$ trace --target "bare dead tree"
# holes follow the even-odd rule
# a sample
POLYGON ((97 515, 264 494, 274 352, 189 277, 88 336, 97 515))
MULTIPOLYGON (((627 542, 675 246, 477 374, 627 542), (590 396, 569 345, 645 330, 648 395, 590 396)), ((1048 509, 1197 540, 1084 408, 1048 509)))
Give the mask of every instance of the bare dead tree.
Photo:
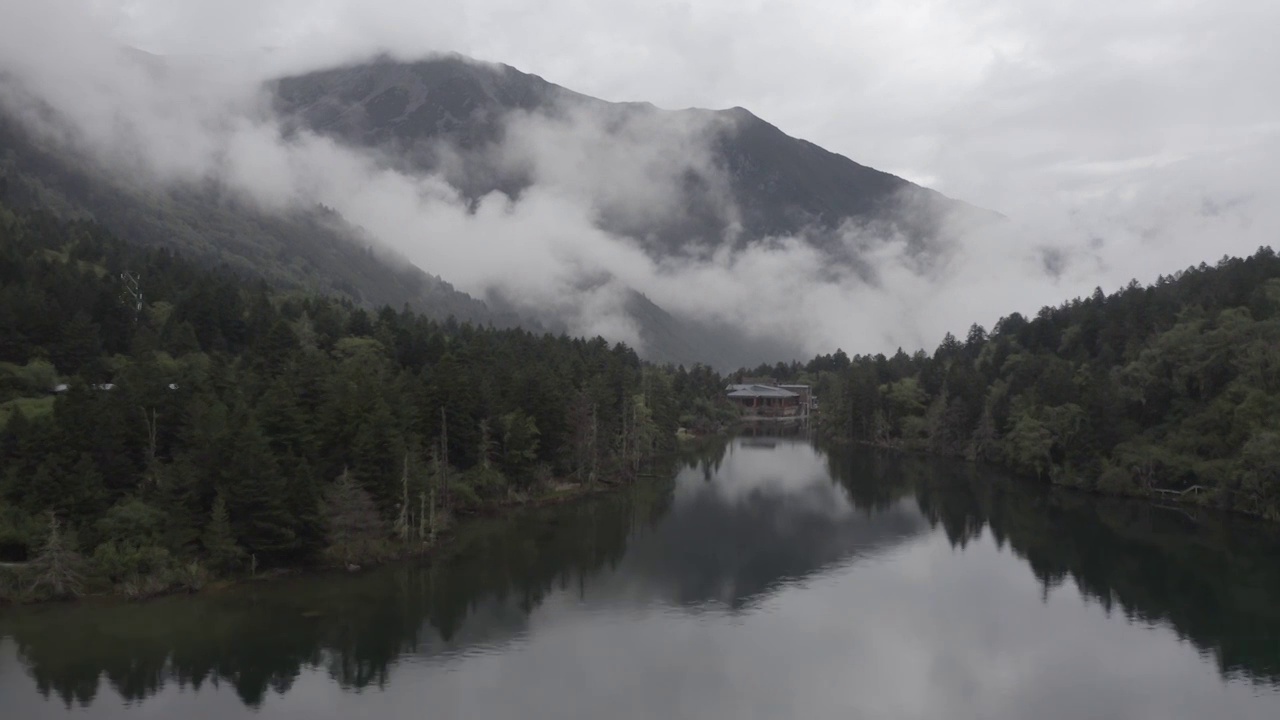
POLYGON ((140 284, 140 276, 126 271, 119 274, 124 286, 123 294, 125 297, 125 302, 132 306, 134 313, 134 321, 136 322, 139 317, 144 304, 143 293, 140 284))
POLYGON ((447 417, 446 410, 443 406, 441 409, 441 416, 442 424, 440 446, 441 450, 440 459, 441 482, 444 508, 447 512, 451 506, 451 492, 449 474, 448 443, 447 417))
POLYGON ((481 420, 479 424, 481 439, 479 448, 480 464, 484 470, 489 470, 491 466, 491 458, 493 443, 488 418, 481 420))
POLYGON ((589 446, 591 469, 589 475, 589 484, 594 485, 597 478, 599 453, 597 449, 598 433, 598 424, 597 407, 594 403, 591 408, 591 430, 589 446))
MULTIPOLYGON (((143 406, 140 409, 143 415, 146 428, 148 442, 147 447, 147 461, 146 466, 149 472, 154 470, 157 452, 158 422, 158 412, 153 408, 149 410, 143 406)), ((154 482, 154 473, 151 478, 154 482)))
POLYGON ((429 491, 430 499, 429 515, 430 529, 430 540, 434 544, 436 538, 437 528, 436 497, 436 486, 442 474, 441 469, 439 443, 432 447, 433 472, 431 478, 429 491))
POLYGON ((395 530, 403 542, 407 542, 410 536, 409 497, 410 454, 406 448, 403 459, 402 482, 402 497, 400 505, 400 511, 396 523, 395 530))
MULTIPOLYGON (((423 542, 426 538, 424 520, 426 516, 427 492, 420 489, 419 494, 419 510, 417 532, 419 542, 423 542)), ((434 538, 434 499, 433 497, 432 507, 431 530, 433 540, 434 538)))

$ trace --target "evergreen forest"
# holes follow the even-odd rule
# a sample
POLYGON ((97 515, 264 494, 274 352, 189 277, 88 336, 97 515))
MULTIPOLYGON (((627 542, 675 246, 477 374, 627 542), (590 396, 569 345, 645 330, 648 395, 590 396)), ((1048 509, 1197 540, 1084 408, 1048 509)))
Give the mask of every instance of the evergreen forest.
POLYGON ((109 590, 136 597, 199 587, 218 578, 323 564, 350 568, 432 545, 461 517, 635 481, 676 451, 679 435, 723 432, 738 415, 724 399, 725 382, 765 379, 811 383, 819 400, 820 432, 829 439, 960 458, 1010 469, 1022 476, 1091 491, 1192 503, 1280 520, 1280 258, 1269 248, 1128 287, 1044 308, 1033 318, 1011 313, 988 331, 974 324, 963 339, 948 334, 936 351, 849 356, 842 352, 721 375, 711 369, 652 365, 623 344, 434 320, 406 308, 371 308, 295 288, 282 290, 227 266, 210 267, 167 250, 122 242, 96 223, 0 205, 0 598, 40 599, 109 590))
POLYGON ((0 595, 40 598, 111 589, 135 597, 200 586, 214 578, 324 563, 350 567, 430 544, 460 516, 632 481, 675 448, 678 427, 712 430, 733 416, 721 403, 723 378, 705 367, 670 369, 643 364, 632 349, 604 341, 436 322, 406 309, 367 310, 342 300, 274 288, 231 270, 194 264, 168 250, 126 244, 92 221, 65 221, 45 212, 0 208, 0 562, 22 573, 0 573, 0 595))
POLYGON ((1091 491, 1191 502, 1280 520, 1280 260, 1272 248, 1260 248, 1254 256, 1186 269, 1144 287, 1135 281, 1109 296, 1098 288, 1090 297, 1043 309, 1032 319, 1015 313, 1001 319, 990 332, 974 324, 963 340, 949 334, 932 355, 923 353, 847 357, 843 352, 817 357, 804 366, 758 367, 756 374, 815 378, 823 399, 824 431, 835 439, 929 452, 1003 466, 1020 474, 1091 491))

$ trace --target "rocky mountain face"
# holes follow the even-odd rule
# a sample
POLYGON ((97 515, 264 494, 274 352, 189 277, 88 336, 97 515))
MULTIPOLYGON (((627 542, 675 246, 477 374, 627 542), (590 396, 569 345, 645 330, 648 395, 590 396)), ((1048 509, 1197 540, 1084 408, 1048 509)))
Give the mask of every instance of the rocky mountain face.
POLYGON ((906 238, 912 247, 925 255, 939 243, 946 224, 988 222, 997 216, 788 135, 741 107, 724 110, 661 110, 647 103, 612 103, 585 96, 505 65, 482 63, 458 56, 442 56, 414 63, 400 63, 387 59, 281 79, 272 86, 277 108, 294 128, 307 128, 349 145, 381 150, 402 168, 443 173, 466 195, 473 198, 498 190, 514 197, 535 181, 527 167, 503 157, 530 140, 547 143, 585 129, 625 145, 645 133, 657 144, 694 146, 696 158, 677 158, 663 180, 677 186, 677 199, 659 212, 636 219, 602 201, 597 208, 603 228, 639 239, 658 257, 695 246, 740 245, 764 237, 802 234, 837 260, 857 263, 856 250, 841 246, 840 230, 851 224, 906 238), (562 125, 566 133, 528 136, 528 124, 562 125))

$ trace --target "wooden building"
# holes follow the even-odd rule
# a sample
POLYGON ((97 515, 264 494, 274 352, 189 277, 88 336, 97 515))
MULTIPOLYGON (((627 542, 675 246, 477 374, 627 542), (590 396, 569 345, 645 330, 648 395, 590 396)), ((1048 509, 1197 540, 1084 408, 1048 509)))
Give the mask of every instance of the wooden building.
POLYGON ((728 399, 743 408, 746 415, 757 417, 801 417, 807 414, 807 404, 802 405, 800 393, 774 385, 754 384, 745 384, 741 385, 731 385, 726 388, 728 399))
POLYGON ((807 385, 793 384, 784 384, 777 387, 796 393, 799 397, 800 404, 806 415, 815 407, 811 386, 807 385))

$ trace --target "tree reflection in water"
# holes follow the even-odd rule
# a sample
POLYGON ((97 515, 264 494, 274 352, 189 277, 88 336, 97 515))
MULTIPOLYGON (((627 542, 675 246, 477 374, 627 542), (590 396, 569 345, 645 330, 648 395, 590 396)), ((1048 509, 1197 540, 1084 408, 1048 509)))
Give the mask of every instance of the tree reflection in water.
POLYGON ((726 612, 744 612, 786 584, 933 532, 943 532, 953 547, 963 549, 985 535, 1024 561, 1047 591, 1071 581, 1086 598, 1135 621, 1165 624, 1215 658, 1222 673, 1268 683, 1280 682, 1280 534, 1256 523, 1052 490, 963 464, 860 450, 812 451, 804 437, 773 437, 774 448, 752 447, 763 439, 758 431, 754 440, 705 440, 676 462, 677 480, 654 480, 604 497, 464 526, 446 553, 429 563, 408 563, 356 576, 303 577, 139 604, 95 602, 4 611, 0 623, 0 656, 15 650, 40 692, 72 706, 93 703, 103 678, 126 701, 143 701, 171 682, 181 688, 230 685, 244 704, 257 708, 271 691, 287 692, 306 669, 322 669, 344 689, 384 687, 401 658, 442 662, 454 655, 518 641, 528 633, 530 616, 551 594, 564 593, 586 604, 653 602, 685 610, 715 605, 726 612), (779 464, 759 470, 770 456, 779 464))

